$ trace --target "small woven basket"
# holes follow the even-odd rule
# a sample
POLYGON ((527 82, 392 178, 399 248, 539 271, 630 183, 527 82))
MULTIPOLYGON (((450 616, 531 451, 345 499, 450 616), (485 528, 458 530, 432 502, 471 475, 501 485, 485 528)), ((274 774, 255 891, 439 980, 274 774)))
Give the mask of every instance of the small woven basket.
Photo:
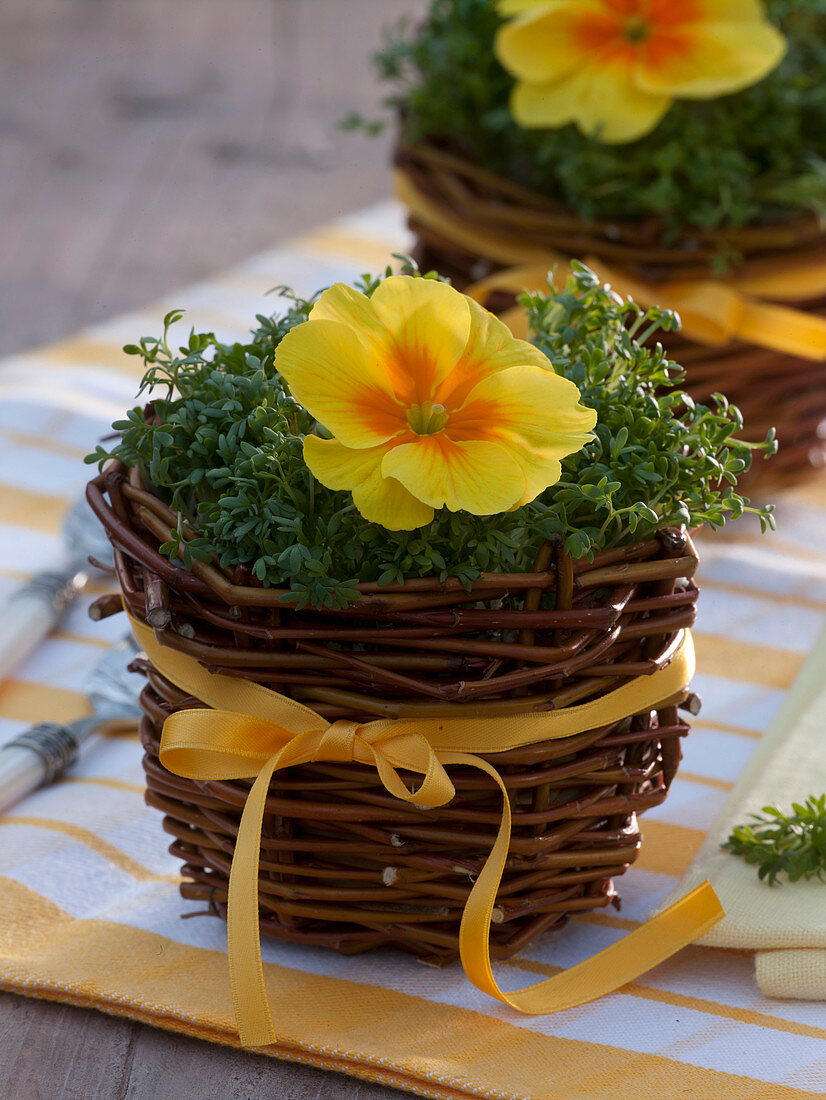
MULTIPOLYGON (((660 242, 661 226, 656 218, 632 222, 587 222, 542 195, 494 175, 450 152, 429 145, 401 145, 396 152, 395 163, 440 215, 463 228, 465 237, 501 234, 508 239, 522 238, 524 245, 580 258, 594 256, 652 284, 668 279, 713 277, 712 264, 722 245, 743 258, 737 274, 763 271, 767 261, 777 264, 826 253, 826 235, 814 214, 778 225, 709 232, 698 231, 667 248, 660 242)), ((713 393, 722 392, 741 409, 749 436, 762 439, 775 426, 781 449, 771 464, 756 463, 743 482, 759 479, 761 488, 795 483, 826 463, 826 365, 737 341, 723 347, 698 344, 679 334, 657 333, 671 356, 687 370, 686 389, 698 402, 707 402, 713 393)), ((462 247, 412 216, 409 223, 418 241, 414 255, 422 270, 439 269, 461 290, 503 268, 466 247, 462 247)), ((825 298, 789 304, 818 316, 826 316, 825 298)), ((496 313, 513 306, 514 298, 499 292, 485 302, 496 313)))
MULTIPOLYGON (((343 611, 295 610, 281 602, 281 591, 256 587, 243 567, 230 576, 198 562, 185 572, 158 552, 179 517, 143 487, 137 472, 115 462, 89 484, 88 498, 115 548, 115 565, 124 603, 134 617, 154 627, 161 643, 196 658, 211 670, 260 683, 304 702, 328 719, 454 714, 471 704, 491 714, 549 709, 584 702, 667 664, 694 618, 696 553, 684 530, 666 529, 647 541, 601 553, 592 562, 572 561, 558 546, 544 545, 530 574, 486 574, 468 591, 456 581, 422 578, 384 587, 362 583, 360 597, 343 611)), ((329 946, 348 955, 390 944, 436 964, 457 955, 460 916, 475 877, 490 852, 501 817, 501 794, 488 777, 466 767, 450 768, 457 795, 447 808, 423 810, 399 801, 384 790, 374 769, 355 764, 314 764, 278 772, 271 783, 264 824, 258 890, 261 931, 283 940, 329 946)), ((653 710, 571 737, 489 756, 507 786, 514 816, 510 852, 495 909, 491 945, 494 957, 509 957, 544 930, 560 927, 572 913, 592 911, 617 900, 611 883, 636 859, 640 844, 637 815, 664 800, 680 760, 680 739, 689 729, 678 713, 685 691, 653 710)), ((197 782, 172 775, 158 762, 159 738, 168 714, 202 704, 173 687, 146 661, 139 662, 149 681, 141 696, 148 803, 163 812, 172 852, 183 861, 183 897, 205 901, 208 911, 225 918, 229 870, 249 782, 197 782)), ((104 599, 100 614, 116 609, 104 599)))

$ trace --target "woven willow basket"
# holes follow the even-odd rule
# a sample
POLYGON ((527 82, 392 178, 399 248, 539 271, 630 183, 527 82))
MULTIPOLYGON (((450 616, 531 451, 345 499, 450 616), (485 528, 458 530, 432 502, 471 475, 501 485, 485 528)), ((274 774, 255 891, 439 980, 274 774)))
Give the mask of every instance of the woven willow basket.
MULTIPOLYGON (((472 235, 497 234, 571 257, 596 257, 650 283, 679 278, 712 277, 712 263, 723 245, 744 258, 737 274, 765 271, 767 261, 776 266, 826 254, 826 236, 814 214, 782 225, 697 233, 666 248, 659 242, 661 226, 656 219, 633 222, 587 222, 543 196, 483 170, 448 151, 425 145, 398 147, 395 165, 442 216, 472 235)), ((713 392, 723 392, 741 409, 749 437, 759 439, 776 426, 780 451, 770 464, 756 463, 743 480, 779 486, 799 480, 826 462, 826 365, 739 342, 716 348, 699 344, 677 334, 657 333, 671 356, 687 370, 686 388, 698 402, 707 402, 713 392)), ((463 247, 411 216, 409 225, 418 240, 414 255, 422 270, 436 269, 447 275, 461 291, 502 267, 463 247)), ((789 304, 826 317, 825 298, 789 304)), ((500 293, 485 302, 496 313, 513 305, 513 298, 500 293)))
MULTIPOLYGON (((89 484, 88 499, 114 545, 116 571, 124 602, 134 617, 153 626, 159 641, 226 675, 252 680, 302 701, 330 720, 455 713, 470 702, 491 712, 550 709, 585 701, 667 664, 694 618, 696 553, 684 530, 666 529, 650 540, 600 554, 593 562, 573 561, 556 547, 545 545, 531 574, 485 574, 469 594, 458 582, 424 578, 388 586, 360 584, 361 597, 343 611, 294 611, 280 602, 278 590, 253 587, 244 568, 229 576, 196 562, 191 573, 175 567, 157 550, 179 518, 143 487, 136 472, 115 463, 89 484)), ((317 763, 277 773, 271 784, 265 817, 258 888, 261 931, 284 940, 330 946, 347 955, 390 944, 434 963, 456 956, 460 918, 468 893, 492 846, 501 817, 501 794, 488 777, 468 768, 450 768, 457 795, 448 807, 424 811, 389 796, 371 767, 317 763)), ((617 724, 489 757, 505 780, 514 812, 510 853, 493 917, 492 954, 507 958, 540 933, 564 924, 569 915, 617 903, 612 883, 636 859, 641 839, 636 816, 664 800, 680 760, 680 739, 689 729, 678 713, 685 691, 651 712, 629 715, 617 724)), ((142 659, 147 684, 141 696, 148 803, 164 814, 164 829, 174 838, 170 850, 183 861, 183 897, 205 901, 208 911, 225 918, 229 869, 249 782, 195 782, 168 773, 157 760, 163 720, 174 711, 204 704, 179 692, 142 659)), ((116 607, 103 599, 101 615, 116 607)))

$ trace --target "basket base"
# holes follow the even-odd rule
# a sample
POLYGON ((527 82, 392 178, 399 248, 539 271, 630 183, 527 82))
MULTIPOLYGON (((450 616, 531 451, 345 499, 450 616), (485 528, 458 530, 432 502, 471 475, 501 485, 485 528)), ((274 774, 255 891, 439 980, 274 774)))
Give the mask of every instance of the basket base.
MULTIPOLYGON (((169 524, 169 509, 143 487, 139 472, 114 464, 89 484, 89 500, 117 547, 116 564, 124 604, 137 621, 145 622, 160 590, 171 620, 155 630, 161 643, 216 672, 281 690, 316 710, 320 721, 365 723, 383 715, 454 714, 470 703, 486 712, 559 710, 603 695, 617 685, 665 668, 673 659, 695 617, 697 555, 686 530, 666 527, 648 538, 574 563, 560 542, 542 544, 530 573, 487 573, 469 593, 455 578, 422 577, 394 586, 364 585, 357 600, 342 610, 287 607, 277 591, 246 585, 244 576, 221 580, 220 591, 172 566, 159 552, 160 537, 146 522, 169 524)), ((374 766, 316 761, 277 772, 271 782, 262 822, 257 905, 263 933, 294 942, 324 945, 348 953, 391 945, 435 964, 457 955, 461 919, 470 891, 493 849, 502 820, 501 790, 482 769, 459 766, 449 768, 456 794, 446 806, 426 810, 396 798, 383 785, 374 766)), ((636 859, 640 843, 637 815, 664 801, 680 760, 679 740, 689 729, 676 708, 686 695, 682 689, 658 707, 573 735, 488 755, 508 795, 512 820, 508 857, 495 903, 490 936, 493 956, 504 959, 568 918, 616 903, 613 882, 636 859)), ((148 803, 160 810, 187 879, 182 894, 225 917, 230 868, 251 781, 201 782, 170 774, 159 761, 160 732, 171 713, 206 704, 170 684, 148 659, 136 660, 148 681, 141 698, 148 803)), ((401 780, 417 786, 421 777, 410 774, 401 780)))
MULTIPOLYGON (((383 792, 374 776, 368 793, 361 784, 371 780, 358 766, 307 765, 278 776, 271 787, 262 842, 259 881, 260 930, 263 935, 295 943, 328 947, 348 956, 387 946, 402 950, 431 965, 444 965, 457 957, 460 920, 471 886, 493 844, 499 797, 491 783, 480 804, 480 785, 468 768, 451 770, 458 794, 449 807, 428 811, 402 805, 383 792), (306 801, 322 784, 327 788, 324 805, 306 801), (462 811, 472 802, 479 812, 462 811)), ((594 749, 613 751, 613 769, 650 777, 601 804, 614 813, 579 807, 580 817, 570 817, 586 794, 576 785, 560 789, 563 800, 548 808, 546 823, 530 826, 531 806, 521 813, 516 794, 511 849, 491 928, 491 956, 499 961, 511 957, 540 935, 563 928, 572 915, 620 905, 613 881, 636 860, 641 842, 636 813, 662 802, 679 756, 679 737, 688 732, 673 706, 633 737, 627 720, 611 733, 595 731, 590 743, 554 763, 569 785, 594 765, 594 749)), ((227 892, 235 836, 249 783, 196 783, 170 774, 158 763, 158 731, 148 714, 142 724, 148 804, 164 812, 163 829, 174 838, 169 851, 183 862, 182 897, 206 904, 204 912, 226 919, 227 892)), ((147 688, 142 703, 162 721, 163 702, 147 688)), ((500 766, 502 775, 518 789, 520 772, 500 766)))

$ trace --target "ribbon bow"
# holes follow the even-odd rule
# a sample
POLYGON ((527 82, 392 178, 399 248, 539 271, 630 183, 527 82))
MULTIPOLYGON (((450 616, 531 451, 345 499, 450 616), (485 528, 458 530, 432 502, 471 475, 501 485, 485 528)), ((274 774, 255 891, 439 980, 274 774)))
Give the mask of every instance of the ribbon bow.
POLYGON ((228 953, 233 1002, 242 1045, 261 1046, 277 1041, 266 996, 258 919, 258 872, 262 825, 271 778, 278 769, 318 761, 374 764, 385 789, 400 800, 428 809, 447 804, 456 793, 444 765, 468 765, 488 774, 503 794, 502 818, 494 845, 468 897, 460 928, 460 959, 473 985, 524 1013, 548 1013, 583 1003, 618 988, 673 954, 722 918, 723 909, 707 881, 620 941, 573 968, 514 993, 500 991, 491 970, 489 931, 495 900, 509 850, 511 811, 506 787, 493 765, 475 753, 500 751, 546 740, 572 736, 654 707, 684 690, 695 667, 689 632, 669 665, 649 676, 641 676, 590 703, 542 713, 485 716, 482 708, 462 707, 469 717, 381 719, 365 723, 329 722, 306 706, 257 684, 206 671, 196 660, 159 643, 151 629, 129 616, 136 638, 159 673, 186 693, 204 701, 213 709, 187 709, 172 714, 163 725, 160 762, 173 773, 200 781, 254 778, 240 821, 228 890, 228 953), (398 768, 424 776, 418 788, 411 792, 399 777, 398 768))

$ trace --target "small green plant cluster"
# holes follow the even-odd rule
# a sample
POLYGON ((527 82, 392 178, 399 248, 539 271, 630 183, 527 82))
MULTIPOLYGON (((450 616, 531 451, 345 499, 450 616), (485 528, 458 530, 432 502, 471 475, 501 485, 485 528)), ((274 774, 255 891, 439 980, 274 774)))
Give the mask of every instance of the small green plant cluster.
MULTIPOLYGON (((767 0, 767 15, 787 36, 789 51, 781 65, 761 82, 738 93, 713 100, 676 102, 653 132, 632 145, 606 146, 582 135, 573 124, 557 130, 522 130, 513 120, 508 106, 513 80, 495 59, 492 43, 502 20, 494 0, 433 0, 421 25, 397 27, 375 59, 379 75, 394 88, 385 103, 401 116, 405 139, 433 141, 492 171, 551 196, 588 219, 657 217, 666 241, 694 227, 705 230, 781 220, 807 209, 826 215, 826 0, 767 0)), ((374 130, 378 127, 352 116, 348 124, 374 130)))
MULTIPOLYGON (((658 327, 676 328, 676 315, 659 310, 643 311, 603 288, 590 270, 579 264, 563 293, 523 297, 537 343, 557 370, 578 383, 584 403, 597 409, 599 420, 592 443, 564 461, 562 479, 529 505, 487 518, 442 509, 425 529, 391 532, 362 518, 348 492, 328 490, 314 479, 303 461, 303 437, 316 428, 309 414, 292 398, 273 364, 273 352, 287 331, 306 320, 313 303, 287 294, 288 308, 282 316, 262 317, 248 344, 223 345, 211 334, 190 334, 187 344, 174 351, 169 330, 182 314, 167 315, 162 338, 145 338, 125 350, 144 359, 147 368, 142 387, 151 400, 114 424, 121 438, 110 451, 100 446, 86 460, 103 466, 112 456, 141 471, 144 482, 198 531, 197 539, 186 541, 180 528, 163 550, 188 567, 193 557, 217 562, 223 568, 246 565, 262 585, 288 587, 287 599, 301 606, 342 607, 354 595, 353 584, 372 580, 384 584, 419 576, 455 576, 468 585, 484 571, 529 571, 544 539, 562 539, 572 556, 581 557, 646 536, 659 527, 675 524, 716 526, 754 510, 764 525, 772 523, 771 508, 751 509, 735 487, 755 448, 734 436, 743 427, 738 411, 719 398, 716 409, 696 405, 676 388, 683 375, 658 346, 642 346, 658 327)), ((365 277, 357 287, 369 296, 382 280, 365 277)), ((769 438, 755 449, 772 454, 776 444, 769 438)))
POLYGON ((792 813, 785 813, 773 806, 764 806, 762 815, 751 815, 751 823, 735 827, 723 848, 745 859, 747 863, 757 865, 759 878, 774 886, 784 874, 790 882, 815 878, 826 883, 826 793, 818 797, 810 796, 803 804, 792 803, 792 813))
POLYGON ((753 510, 737 491, 737 481, 749 466, 754 450, 769 456, 777 451, 773 431, 757 446, 736 437, 743 427, 741 414, 722 394, 714 394, 715 409, 697 403, 679 388, 684 372, 668 359, 661 345, 648 343, 657 330, 679 329, 679 317, 663 309, 642 310, 601 285, 596 275, 580 262, 573 261, 574 277, 563 292, 549 296, 525 294, 520 300, 528 312, 534 343, 550 358, 556 370, 578 384, 584 404, 598 412, 594 441, 563 463, 563 480, 542 495, 533 505, 533 521, 546 537, 564 537, 567 550, 575 557, 585 556, 661 526, 718 527, 749 512, 757 514, 764 528, 772 523, 771 506, 753 510))

